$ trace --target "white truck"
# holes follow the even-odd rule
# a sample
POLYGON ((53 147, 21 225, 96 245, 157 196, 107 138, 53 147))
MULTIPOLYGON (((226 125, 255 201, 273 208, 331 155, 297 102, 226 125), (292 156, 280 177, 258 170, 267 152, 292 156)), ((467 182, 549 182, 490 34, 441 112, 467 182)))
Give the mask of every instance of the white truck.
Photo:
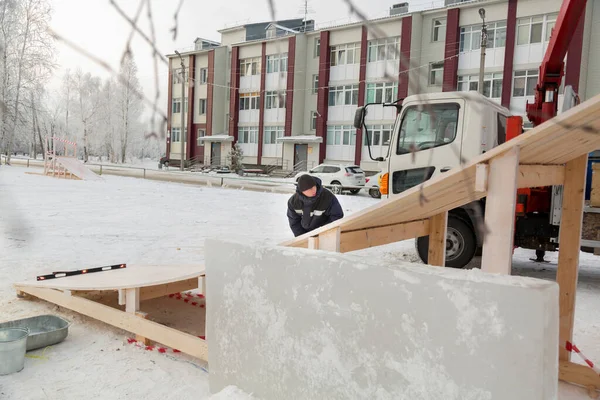
MULTIPOLYGON (((400 101, 382 106, 396 106, 399 110, 386 157, 377 159, 381 172, 378 186, 383 198, 396 196, 408 189, 418 185, 431 178, 450 170, 503 143, 510 138, 522 133, 522 117, 512 116, 509 110, 476 92, 443 92, 410 96, 400 101)), ((561 187, 554 187, 551 194, 542 190, 530 189, 518 199, 514 246, 536 250, 537 261, 543 261, 545 251, 557 251, 561 202, 561 187)), ((464 268, 481 249, 483 242, 477 218, 478 212, 482 218, 485 208, 485 197, 466 206, 450 210, 448 217, 446 257, 446 267, 464 268)), ((593 232, 600 232, 600 209, 585 207, 587 216, 584 220, 583 250, 590 251, 600 247, 600 240, 593 232), (586 237, 586 232, 591 232, 593 237, 586 237)), ((428 246, 428 236, 416 239, 417 252, 422 261, 427 262, 428 246)), ((356 127, 366 128, 364 122, 368 108, 372 103, 358 109, 354 123, 356 127)), ((456 190, 468 190, 457 186, 456 190)))

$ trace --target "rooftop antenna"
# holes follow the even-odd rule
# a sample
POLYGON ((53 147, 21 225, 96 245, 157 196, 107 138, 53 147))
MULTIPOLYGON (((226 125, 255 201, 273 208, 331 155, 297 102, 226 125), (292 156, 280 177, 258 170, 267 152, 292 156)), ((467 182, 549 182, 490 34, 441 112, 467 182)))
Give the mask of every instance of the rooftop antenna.
POLYGON ((307 29, 308 14, 312 14, 316 12, 310 8, 309 4, 309 0, 303 0, 302 3, 301 10, 300 8, 299 13, 304 15, 303 24, 303 29, 305 33, 307 29))

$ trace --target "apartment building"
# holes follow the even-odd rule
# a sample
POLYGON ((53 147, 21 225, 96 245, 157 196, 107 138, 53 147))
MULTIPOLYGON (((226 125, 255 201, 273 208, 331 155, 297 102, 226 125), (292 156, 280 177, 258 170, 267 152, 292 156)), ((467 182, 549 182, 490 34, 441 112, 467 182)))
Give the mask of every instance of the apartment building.
MULTIPOLYGON (((369 21, 369 28, 361 22, 314 30, 314 21, 292 20, 238 26, 221 30, 221 43, 196 39, 195 50, 177 55, 170 55, 169 112, 167 151, 170 158, 179 159, 181 155, 181 111, 185 122, 183 131, 186 136, 186 158, 196 158, 208 163, 220 163, 236 142, 244 152, 244 164, 277 166, 289 170, 299 165, 309 168, 323 162, 354 163, 371 172, 378 168, 369 156, 366 134, 352 125, 356 108, 367 103, 389 102, 412 94, 443 91, 478 90, 481 32, 480 7, 485 9, 488 34, 483 93, 492 100, 510 109, 514 114, 525 115, 525 104, 532 101, 540 64, 548 44, 562 0, 488 0, 467 2, 448 0, 443 8, 409 13, 407 3, 392 5, 389 17, 369 21), (181 61, 195 79, 186 82, 183 96, 181 92, 181 61), (187 98, 195 99, 191 109, 187 104, 187 98)), ((600 93, 600 69, 591 67, 600 61, 600 0, 589 0, 586 11, 571 42, 567 57, 564 84, 573 86, 583 100, 600 93)), ((375 158, 386 154, 397 112, 395 107, 369 107, 367 118, 371 155, 375 158)))

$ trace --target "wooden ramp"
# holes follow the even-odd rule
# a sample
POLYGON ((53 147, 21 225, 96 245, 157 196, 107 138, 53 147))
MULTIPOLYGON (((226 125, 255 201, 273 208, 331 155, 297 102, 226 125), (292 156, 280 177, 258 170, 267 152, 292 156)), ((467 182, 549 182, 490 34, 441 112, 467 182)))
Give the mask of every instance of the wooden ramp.
POLYGON ((58 156, 60 157, 56 157, 56 161, 61 165, 69 172, 76 176, 82 180, 93 180, 98 181, 103 179, 101 177, 92 171, 83 163, 75 158, 71 157, 62 157, 58 156))
POLYGON ((207 346, 205 341, 197 337, 146 319, 144 313, 140 312, 140 302, 188 290, 196 289, 204 285, 204 267, 196 265, 157 266, 149 265, 128 265, 126 268, 41 281, 27 281, 14 284, 19 295, 31 295, 136 334, 139 340, 144 341, 148 339, 179 350, 203 360, 207 360, 207 346), (119 305, 125 305, 124 311, 81 297, 86 293, 96 291, 118 291, 119 305))
POLYGON ((448 211, 486 197, 485 224, 488 230, 485 236, 482 257, 482 269, 487 272, 511 274, 516 200, 516 190, 520 188, 563 185, 563 200, 559 240, 560 244, 557 277, 559 286, 560 324, 559 352, 560 356, 560 379, 600 390, 600 376, 587 367, 570 362, 571 353, 565 349, 572 340, 584 200, 584 192, 588 153, 600 148, 600 94, 576 107, 480 156, 460 168, 456 168, 407 191, 392 199, 384 200, 374 206, 299 237, 280 244, 284 246, 300 247, 340 252, 347 252, 423 236, 429 236, 429 265, 445 266, 446 227, 448 211))

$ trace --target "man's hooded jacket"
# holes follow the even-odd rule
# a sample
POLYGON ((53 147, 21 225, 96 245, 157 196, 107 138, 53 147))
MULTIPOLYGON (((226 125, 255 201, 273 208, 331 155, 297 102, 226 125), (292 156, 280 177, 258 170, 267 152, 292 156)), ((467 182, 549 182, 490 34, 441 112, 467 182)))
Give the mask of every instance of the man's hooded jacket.
POLYGON ((344 216, 340 203, 332 192, 322 186, 320 178, 313 177, 316 183, 317 191, 316 196, 311 198, 304 196, 298 187, 295 194, 288 200, 288 208, 287 215, 291 229, 296 237, 321 227, 334 221, 340 219, 344 216))

